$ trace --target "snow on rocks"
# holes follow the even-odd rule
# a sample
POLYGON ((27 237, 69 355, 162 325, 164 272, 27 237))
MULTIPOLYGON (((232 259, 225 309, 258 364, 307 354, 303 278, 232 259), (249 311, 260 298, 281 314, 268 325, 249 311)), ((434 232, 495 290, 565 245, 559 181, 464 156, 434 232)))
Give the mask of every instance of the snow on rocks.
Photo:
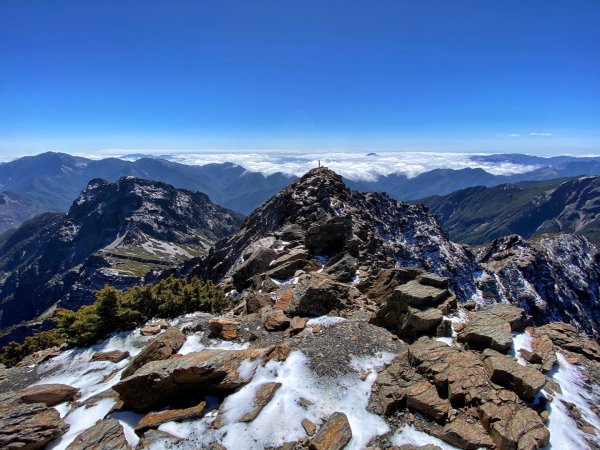
POLYGON ((251 382, 227 398, 222 409, 224 426, 216 430, 211 426, 216 413, 194 422, 163 424, 159 429, 184 439, 174 448, 205 447, 214 442, 219 442, 227 448, 244 449, 264 448, 302 439, 307 434, 301 424, 304 418, 320 425, 335 412, 342 412, 347 416, 352 432, 352 438, 346 449, 363 449, 373 437, 387 432, 389 428, 384 420, 366 410, 371 388, 376 378, 376 368, 388 363, 393 355, 383 354, 370 358, 357 358, 353 363, 356 372, 347 375, 340 380, 318 378, 310 370, 306 356, 301 351, 293 351, 284 362, 269 361, 265 366, 258 366, 251 382), (248 412, 259 388, 267 383, 280 383, 281 385, 259 415, 251 422, 238 422, 239 418, 248 412))
POLYGON ((549 417, 547 426, 550 431, 550 444, 552 449, 577 450, 590 447, 594 442, 596 446, 600 445, 600 419, 596 410, 592 409, 600 402, 600 396, 597 391, 591 392, 584 388, 583 374, 579 368, 569 362, 561 352, 557 353, 558 366, 551 374, 552 379, 556 381, 560 387, 560 392, 543 392, 546 397, 552 396, 553 400, 549 404, 549 417), (574 417, 578 415, 585 422, 582 426, 587 426, 588 433, 584 433, 574 417))

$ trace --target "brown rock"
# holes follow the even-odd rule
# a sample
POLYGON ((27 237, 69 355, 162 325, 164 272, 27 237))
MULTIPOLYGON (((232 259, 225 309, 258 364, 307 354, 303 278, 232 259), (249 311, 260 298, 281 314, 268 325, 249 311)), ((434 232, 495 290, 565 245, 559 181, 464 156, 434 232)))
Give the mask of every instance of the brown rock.
POLYGON ((67 450, 130 450, 129 444, 128 444, 122 427, 118 420, 114 419, 100 420, 93 426, 87 429, 76 437, 71 444, 67 445, 67 450))
POLYGON ((149 336, 156 335, 160 333, 162 329, 159 325, 151 325, 141 329, 140 332, 142 336, 149 336))
POLYGON ((293 298, 293 290, 289 289, 283 292, 281 296, 276 302, 274 306, 275 309, 284 310, 286 309, 293 298))
POLYGON ((72 401, 79 392, 77 388, 62 384, 43 384, 29 387, 18 391, 17 395, 20 400, 25 403, 42 403, 49 407, 68 401, 72 401))
POLYGON ((102 352, 97 352, 92 356, 91 361, 111 361, 109 362, 117 363, 129 357, 130 353, 127 351, 115 350, 110 351, 102 352))
POLYGON ((448 400, 440 398, 436 388, 428 381, 424 380, 410 385, 405 391, 407 407, 420 412, 429 416, 436 420, 442 420, 447 416, 450 405, 448 400))
POLYGON ((55 357, 59 356, 61 352, 59 347, 55 346, 50 348, 37 351, 32 354, 27 356, 16 365, 18 367, 27 367, 31 365, 36 365, 55 357))
POLYGON ((431 286, 436 287, 442 289, 447 289, 449 284, 450 279, 448 277, 444 277, 436 274, 430 273, 422 273, 418 278, 419 283, 423 285, 431 286))
POLYGON ((432 376, 436 385, 440 390, 448 393, 448 400, 453 403, 470 403, 480 401, 485 391, 489 390, 489 380, 485 371, 483 363, 474 353, 450 346, 427 337, 423 337, 409 346, 409 357, 412 365, 418 366, 418 370, 432 376))
POLYGON ((290 319, 285 315, 283 311, 276 309, 267 315, 264 325, 266 330, 271 331, 278 331, 283 330, 288 328, 290 324, 290 319))
POLYGON ((206 403, 203 401, 197 405, 189 408, 179 409, 173 409, 149 413, 141 419, 135 427, 135 431, 139 436, 148 430, 157 428, 164 423, 175 421, 179 422, 203 417, 206 412, 206 403))
POLYGON ((321 426, 318 432, 312 440, 309 446, 310 450, 342 450, 348 444, 352 437, 352 431, 346 415, 340 412, 336 412, 330 416, 326 423, 321 426))
POLYGON ((317 272, 301 275, 293 289, 293 295, 284 311, 291 316, 319 316, 328 314, 331 310, 344 308, 344 299, 347 299, 350 289, 348 285, 334 281, 326 275, 317 272))
POLYGON ((546 382, 546 377, 536 369, 530 366, 523 366, 510 356, 504 355, 487 348, 483 353, 485 369, 491 381, 512 390, 524 400, 531 400, 544 386, 546 382))
POLYGON ((262 384, 257 390, 253 403, 252 409, 241 417, 240 422, 250 422, 254 420, 260 413, 264 407, 268 404, 275 394, 277 390, 281 387, 281 383, 271 382, 262 384))
POLYGON ((303 269, 306 264, 306 260, 308 259, 309 255, 308 251, 303 247, 299 247, 291 250, 290 252, 279 257, 270 264, 270 269, 267 273, 268 276, 278 279, 286 279, 292 277, 297 270, 303 269))
POLYGON ((0 404, 0 449, 22 449, 29 450, 43 448, 48 443, 68 430, 69 426, 64 421, 56 410, 41 403, 28 404, 17 401, 11 401, 0 404))
POLYGON ((175 444, 180 441, 180 439, 168 433, 152 429, 150 429, 144 433, 135 449, 136 450, 149 450, 159 448, 165 448, 169 444, 175 444))
POLYGON ((269 361, 274 361, 281 362, 285 361, 291 352, 291 348, 287 342, 282 343, 272 347, 266 354, 263 359, 263 366, 269 361))
POLYGON ((512 341, 511 326, 507 320, 497 315, 490 313, 486 313, 482 311, 478 313, 469 321, 464 329, 458 334, 458 340, 467 344, 469 348, 480 350, 490 348, 505 353, 512 347, 512 341))
POLYGON ((246 304, 246 310, 247 314, 255 313, 259 311, 265 307, 272 306, 273 302, 271 298, 266 294, 258 292, 252 292, 246 296, 245 300, 246 304))
POLYGON ((421 307, 424 306, 430 306, 444 300, 449 295, 447 290, 432 286, 421 284, 418 280, 414 280, 398 287, 394 291, 394 295, 398 297, 398 299, 408 305, 421 307))
POLYGON ((574 326, 560 322, 557 322, 544 325, 535 329, 535 336, 547 336, 554 345, 565 349, 575 353, 581 354, 592 360, 600 361, 600 345, 583 334, 579 333, 574 326))
POLYGON ((137 411, 144 411, 155 406, 188 398, 192 395, 227 393, 239 388, 250 380, 252 373, 239 373, 240 366, 244 360, 252 360, 263 359, 273 352, 274 346, 262 349, 230 350, 205 350, 184 355, 178 358, 150 362, 139 369, 132 375, 120 381, 113 389, 118 392, 125 407, 137 411))
POLYGON ((218 317, 209 319, 209 324, 210 330, 212 334, 220 337, 226 340, 232 340, 237 338, 240 327, 240 322, 236 319, 224 317, 218 317))
POLYGON ((557 362, 556 351, 554 345, 549 337, 538 333, 535 329, 531 328, 528 330, 532 336, 532 340, 531 345, 533 354, 540 360, 539 363, 542 364, 542 371, 545 373, 551 370, 557 362))
POLYGON ((295 335, 299 333, 305 329, 308 321, 308 318, 304 317, 300 317, 296 316, 291 320, 290 327, 288 330, 289 335, 291 336, 295 335))
POLYGON ((185 342, 186 337, 178 328, 172 327, 146 344, 145 348, 134 358, 122 374, 122 378, 126 378, 130 376, 141 367, 149 362, 163 360, 168 358, 179 350, 185 342))
POLYGON ((445 425, 439 436, 442 439, 449 443, 462 449, 470 450, 474 450, 482 448, 490 448, 494 447, 494 443, 483 427, 478 423, 470 423, 462 419, 458 418, 453 421, 445 425))
POLYGON ((509 322, 512 331, 520 331, 525 328, 526 320, 525 310, 506 303, 494 303, 483 308, 481 312, 488 314, 493 314, 509 322))
POLYGON ((259 247, 246 257, 244 261, 237 267, 233 270, 232 279, 237 290, 240 291, 250 286, 251 282, 250 279, 255 275, 268 271, 271 263, 277 257, 277 253, 270 248, 263 247, 259 247))
POLYGON ((376 303, 381 304, 385 302, 390 296, 395 288, 412 280, 416 279, 423 270, 416 268, 395 268, 381 270, 374 279, 369 282, 364 284, 361 282, 359 285, 359 289, 366 294, 368 298, 374 300, 376 303))
POLYGON ((305 431, 308 436, 312 436, 315 434, 316 430, 316 426, 313 422, 308 419, 304 418, 301 422, 301 424, 305 431))
POLYGON ((544 427, 542 419, 536 412, 529 408, 525 407, 521 407, 513 403, 498 405, 491 403, 486 403, 478 407, 479 408, 482 425, 487 428, 489 433, 497 448, 501 450, 517 449, 537 449, 545 447, 549 442, 550 435, 548 430, 544 427))

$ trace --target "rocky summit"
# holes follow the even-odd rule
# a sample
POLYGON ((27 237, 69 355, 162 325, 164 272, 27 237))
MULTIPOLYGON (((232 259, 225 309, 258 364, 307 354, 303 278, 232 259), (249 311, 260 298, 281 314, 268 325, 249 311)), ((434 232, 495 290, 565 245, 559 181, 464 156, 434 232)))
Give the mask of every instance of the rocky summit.
POLYGON ((205 256, 191 259, 182 268, 167 274, 198 275, 214 281, 227 293, 231 306, 220 315, 197 312, 166 320, 157 317, 131 331, 115 334, 88 348, 55 348, 29 356, 12 368, 0 368, 0 441, 5 448, 20 448, 219 449, 339 450, 458 449, 600 449, 600 346, 596 339, 595 295, 599 286, 586 270, 594 267, 596 248, 583 237, 545 238, 536 243, 509 237, 474 251, 451 241, 424 207, 399 202, 381 194, 352 192, 333 171, 319 167, 294 182, 251 214, 236 232, 216 243, 205 256))
MULTIPOLYGON (((93 300, 92 292, 108 284, 123 288, 139 284, 149 272, 176 266, 193 257, 206 253, 211 244, 238 228, 242 220, 241 215, 212 203, 204 193, 177 189, 165 183, 129 177, 124 177, 114 183, 98 179, 91 180, 72 205, 67 214, 47 214, 31 220, 0 241, 0 329, 37 318, 57 305, 74 309, 93 300)), ((2 338, 2 344, 19 335, 18 331, 2 338)))

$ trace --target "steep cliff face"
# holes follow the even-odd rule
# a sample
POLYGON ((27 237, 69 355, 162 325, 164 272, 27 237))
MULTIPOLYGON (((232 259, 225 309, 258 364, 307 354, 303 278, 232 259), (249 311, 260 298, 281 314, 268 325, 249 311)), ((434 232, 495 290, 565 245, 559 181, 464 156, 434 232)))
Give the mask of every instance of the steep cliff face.
POLYGON ((50 215, 45 220, 35 219, 25 224, 2 243, 2 268, 3 278, 0 287, 1 310, 0 329, 36 317, 58 302, 63 306, 74 308, 91 301, 93 292, 108 282, 122 288, 138 284, 149 270, 173 267, 192 257, 204 254, 212 243, 238 228, 242 220, 238 214, 212 203, 205 194, 175 188, 164 183, 125 177, 114 183, 96 179, 91 181, 75 201, 66 215, 50 215))
POLYGON ((508 301, 525 309, 537 324, 559 320, 573 324, 598 339, 600 328, 600 250, 583 236, 565 235, 543 238, 533 241, 527 241, 515 235, 496 240, 478 251, 477 260, 485 272, 480 278, 483 295, 494 300, 508 301))

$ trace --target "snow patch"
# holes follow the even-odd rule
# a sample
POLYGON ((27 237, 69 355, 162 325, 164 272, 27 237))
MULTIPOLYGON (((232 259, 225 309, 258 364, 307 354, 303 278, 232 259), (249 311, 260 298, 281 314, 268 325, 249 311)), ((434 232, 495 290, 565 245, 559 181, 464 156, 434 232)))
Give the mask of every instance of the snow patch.
POLYGON ((408 445, 419 447, 427 445, 434 445, 439 447, 443 450, 457 450, 457 448, 439 439, 421 431, 417 430, 411 425, 405 425, 398 429, 391 439, 392 444, 397 446, 408 445))
POLYGON ((373 437, 388 432, 389 428, 384 420, 366 410, 371 392, 371 388, 377 377, 377 368, 389 363, 394 358, 392 353, 379 354, 371 358, 357 358, 352 361, 352 367, 363 372, 363 380, 359 373, 352 373, 340 379, 328 379, 316 378, 310 370, 306 356, 298 351, 293 351, 283 363, 271 361, 264 366, 256 365, 256 372, 251 382, 227 398, 222 406, 224 426, 218 430, 210 428, 216 413, 209 414, 202 419, 183 423, 169 422, 158 429, 186 439, 174 448, 203 448, 214 442, 219 442, 227 448, 234 448, 238 450, 273 447, 304 437, 305 432, 300 423, 305 417, 317 424, 323 423, 332 413, 339 411, 346 414, 352 429, 353 437, 346 449, 351 450, 363 449, 373 437), (260 386, 271 381, 283 384, 255 420, 249 423, 236 423, 238 419, 246 412, 260 386))
POLYGON ((341 317, 333 316, 329 316, 325 315, 327 316, 322 316, 314 318, 309 319, 307 322, 307 326, 310 327, 317 325, 319 325, 323 328, 327 328, 332 327, 338 325, 347 321, 347 319, 341 317))
MULTIPOLYGON (((549 420, 547 425, 550 432, 550 448, 556 450, 578 450, 590 447, 583 436, 594 439, 596 444, 600 444, 600 419, 593 411, 590 405, 598 404, 600 398, 587 392, 584 388, 584 382, 580 369, 569 363, 561 353, 557 353, 558 367, 552 371, 552 377, 560 386, 563 393, 553 393, 553 401, 549 403, 550 411, 549 420), (594 429, 596 433, 596 438, 583 434, 578 428, 575 422, 568 413, 566 402, 574 404, 581 412, 583 417, 594 429)), ((548 395, 545 391, 541 391, 544 395, 548 395)))

